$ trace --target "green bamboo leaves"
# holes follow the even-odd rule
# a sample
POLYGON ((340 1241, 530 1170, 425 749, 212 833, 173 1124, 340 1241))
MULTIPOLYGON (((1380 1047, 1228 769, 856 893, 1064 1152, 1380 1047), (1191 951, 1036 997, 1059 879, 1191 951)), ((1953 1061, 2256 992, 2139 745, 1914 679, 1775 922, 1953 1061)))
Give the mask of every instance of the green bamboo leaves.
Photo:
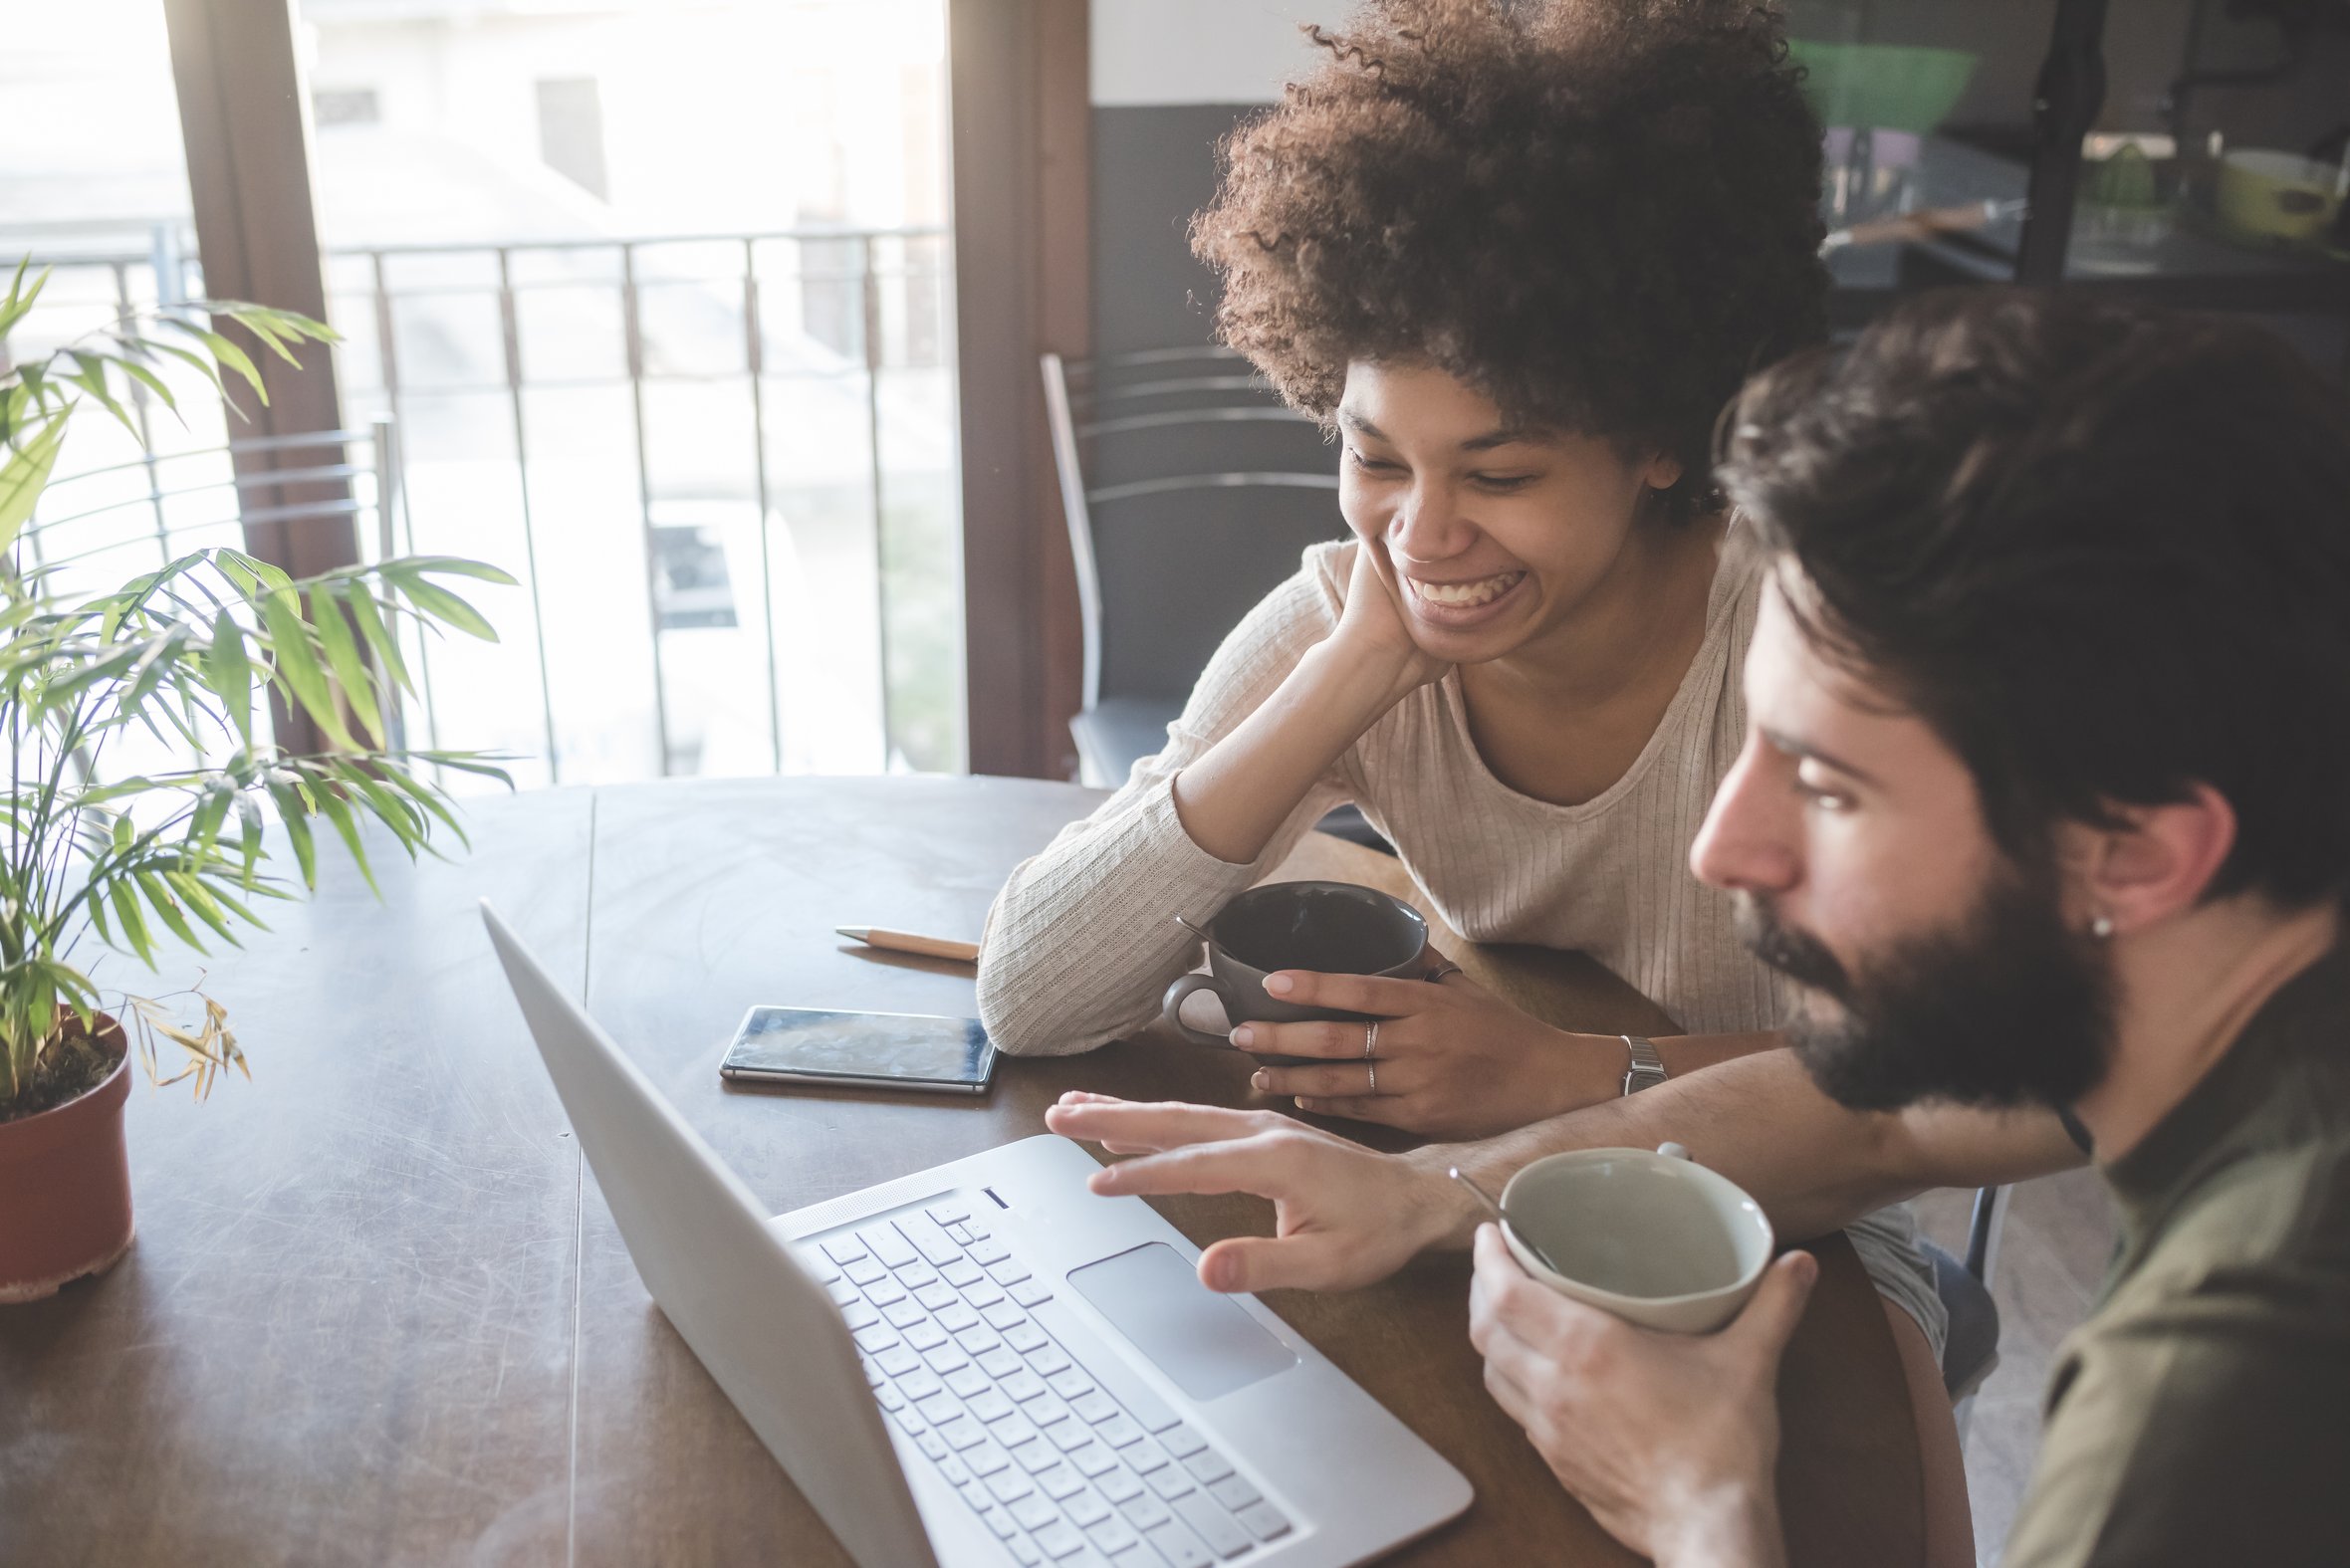
MULTIPOLYGON (((400 752, 391 741, 403 695, 415 691, 402 643, 447 631, 495 641, 490 620, 447 583, 458 578, 511 586, 504 570, 458 558, 405 558, 299 577, 235 549, 198 551, 89 600, 62 603, 16 551, 78 410, 93 406, 134 428, 123 398, 133 384, 177 411, 161 367, 186 363, 232 403, 245 390, 267 403, 267 383, 255 356, 207 322, 235 321, 270 354, 294 364, 298 345, 335 337, 321 323, 257 306, 210 302, 130 321, 0 374, 0 733, 10 773, 0 796, 0 1119, 50 1050, 80 1050, 100 999, 76 948, 86 934, 155 969, 172 943, 203 952, 262 925, 257 903, 296 895, 272 875, 265 806, 274 809, 303 887, 317 886, 320 840, 331 838, 373 886, 370 851, 436 852, 436 834, 465 838, 437 777, 446 768, 508 780, 493 758, 467 752, 400 752), (180 771, 107 780, 103 763, 113 737, 136 729, 201 762, 180 771), (329 743, 323 754, 291 754, 272 739, 271 703, 308 715, 329 743)), ((192 1076, 199 1098, 226 1066, 246 1066, 221 1005, 205 997, 203 1022, 182 1028, 151 999, 128 997, 123 1014, 151 1077, 168 1083, 192 1076), (185 1068, 165 1079, 156 1060, 158 1038, 185 1052, 185 1068)), ((20 265, 0 299, 0 335, 30 312, 45 280, 20 265)))

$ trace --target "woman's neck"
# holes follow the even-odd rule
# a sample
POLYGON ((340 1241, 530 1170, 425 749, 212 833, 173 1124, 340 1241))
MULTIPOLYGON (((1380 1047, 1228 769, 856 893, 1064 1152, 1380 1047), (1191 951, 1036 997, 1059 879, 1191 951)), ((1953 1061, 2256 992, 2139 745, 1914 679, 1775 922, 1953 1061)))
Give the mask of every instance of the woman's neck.
POLYGON ((1722 532, 1718 519, 1700 518, 1681 525, 1644 524, 1632 530, 1617 560, 1568 616, 1505 657, 1462 669, 1464 686, 1516 704, 1530 703, 1561 720, 1643 698, 1661 684, 1675 689, 1703 640, 1722 532))

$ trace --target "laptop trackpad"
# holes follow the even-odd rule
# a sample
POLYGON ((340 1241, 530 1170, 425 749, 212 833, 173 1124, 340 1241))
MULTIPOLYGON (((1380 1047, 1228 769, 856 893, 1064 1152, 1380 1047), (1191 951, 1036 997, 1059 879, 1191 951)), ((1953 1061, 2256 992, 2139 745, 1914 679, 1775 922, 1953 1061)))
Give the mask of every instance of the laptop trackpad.
POLYGON ((1130 1341, 1193 1400, 1206 1401, 1235 1391, 1295 1365, 1295 1356, 1232 1301, 1207 1289, 1198 1279, 1193 1263, 1164 1243, 1150 1243, 1067 1272, 1066 1279, 1130 1341))

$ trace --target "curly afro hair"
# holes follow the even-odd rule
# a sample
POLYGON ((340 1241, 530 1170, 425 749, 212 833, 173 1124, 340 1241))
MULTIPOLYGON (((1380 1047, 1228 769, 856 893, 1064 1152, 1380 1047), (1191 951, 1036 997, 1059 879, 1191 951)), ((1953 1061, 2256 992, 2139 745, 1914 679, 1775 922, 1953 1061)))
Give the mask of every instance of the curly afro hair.
POLYGON ((1192 225, 1193 251, 1224 279, 1217 335, 1251 359, 1294 406, 1329 421, 1351 360, 1433 364, 1479 388, 1515 420, 1616 440, 1626 450, 1678 458, 1684 478, 1661 497, 1664 515, 1681 519, 1718 504, 1708 471, 1717 414, 1749 373, 1824 336, 1827 277, 1819 258, 1820 139, 1773 11, 1734 0, 1372 0, 1343 31, 1306 30, 1328 57, 1276 108, 1237 128, 1222 145, 1223 188, 1192 225))

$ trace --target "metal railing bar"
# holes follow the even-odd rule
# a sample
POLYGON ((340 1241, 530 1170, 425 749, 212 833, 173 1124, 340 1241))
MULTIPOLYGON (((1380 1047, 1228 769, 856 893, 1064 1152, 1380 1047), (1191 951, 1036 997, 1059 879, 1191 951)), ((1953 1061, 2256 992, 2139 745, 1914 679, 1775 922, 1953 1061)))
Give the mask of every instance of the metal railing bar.
POLYGON ((1296 488, 1335 491, 1339 488, 1338 476, 1277 472, 1236 472, 1145 480, 1105 487, 1086 492, 1087 503, 1101 505, 1148 495, 1193 490, 1251 488, 1296 488))
MULTIPOLYGON (((676 235, 589 236, 571 238, 537 239, 510 242, 502 248, 515 252, 567 252, 616 248, 624 253, 655 246, 730 245, 746 241, 838 241, 873 236, 912 238, 946 238, 945 226, 863 227, 843 226, 808 226, 743 233, 699 233, 676 235)), ((326 249, 327 257, 385 257, 470 254, 493 248, 478 242, 422 242, 326 249)))
POLYGON ((782 715, 774 611, 769 508, 770 488, 765 437, 763 331, 757 269, 756 241, 745 238, 743 289, 747 372, 752 405, 758 537, 766 668, 768 680, 772 767, 782 774, 782 715))
POLYGON ((873 270, 873 237, 867 236, 862 247, 862 334, 866 373, 866 404, 875 579, 876 623, 883 771, 887 772, 893 739, 889 645, 890 641, 883 462, 879 413, 879 383, 883 349, 878 282, 873 270))
MULTIPOLYGON (((307 434, 297 437, 258 437, 218 446, 175 452, 154 452, 151 457, 154 464, 170 464, 202 457, 221 457, 247 451, 275 451, 295 449, 306 445, 344 445, 372 442, 370 431, 342 430, 307 434)), ((49 483, 50 492, 77 481, 104 475, 148 467, 149 459, 141 458, 78 471, 72 475, 58 476, 49 483)), ((239 483, 267 484, 278 482, 279 475, 273 474, 239 483)))
MULTIPOLYGON (((171 524, 171 532, 178 533, 236 523, 240 519, 256 522, 297 522, 355 516, 369 510, 367 504, 353 500, 321 500, 271 508, 243 510, 223 518, 171 524)), ((47 533, 68 523, 80 522, 145 505, 146 497, 125 499, 112 507, 98 509, 69 518, 52 520, 24 531, 26 538, 47 533)), ((124 539, 100 548, 104 550, 118 549, 132 542, 124 539)))
MULTIPOLYGON (((386 289, 382 258, 378 256, 372 260, 371 274, 375 292, 375 317, 379 361, 389 419, 395 431, 404 428, 402 398, 391 298, 386 289)), ((419 631, 416 640, 416 672, 423 701, 428 747, 440 751, 437 705, 433 698, 428 639, 419 631)), ((404 441, 395 441, 394 458, 399 466, 397 489, 399 523, 406 533, 406 554, 415 554, 413 516, 404 479, 404 441)), ((446 770, 434 766, 435 782, 446 781, 446 770)), ((378 464, 384 463, 383 453, 377 452, 378 464)))
POLYGON ((1067 367, 1070 372, 1090 374, 1102 365, 1120 366, 1178 362, 1189 359, 1241 360, 1244 356, 1236 350, 1219 344, 1200 344, 1098 354, 1082 361, 1070 361, 1067 367))
MULTIPOLYGON (((502 381, 427 384, 410 388, 410 396, 421 397, 503 396, 506 388, 502 381)), ((527 384, 530 390, 582 390, 604 389, 626 384, 629 379, 625 374, 588 377, 542 377, 527 384)), ((828 383, 853 384, 862 381, 862 367, 852 365, 838 370, 807 371, 766 371, 771 380, 818 384, 828 383)), ((640 377, 650 385, 684 384, 721 385, 740 378, 741 370, 705 373, 666 371, 640 377)), ((943 362, 917 367, 944 368, 943 362)), ((162 454, 166 462, 172 454, 162 454)))
POLYGON ((657 580, 659 561, 652 515, 652 501, 644 404, 643 349, 633 247, 623 244, 621 248, 624 352, 630 388, 638 482, 654 709, 659 778, 671 776, 657 580))
POLYGON ((542 701, 543 730, 551 784, 560 784, 560 768, 540 576, 538 568, 526 431, 518 314, 512 288, 509 251, 503 245, 497 249, 500 318, 507 390, 511 416, 529 591, 534 621, 534 639, 542 701))
MULTIPOLYGON (((162 563, 167 563, 169 557, 168 531, 155 456, 149 395, 143 382, 128 376, 130 397, 135 411, 141 459, 148 483, 148 501, 154 514, 156 544, 162 563)), ((128 288, 128 262, 117 261, 112 268, 116 286, 116 300, 119 321, 127 322, 134 310, 128 288)), ((158 294, 162 286, 158 277, 158 294)))
POLYGON ((1202 423, 1265 422, 1315 425, 1318 421, 1285 405, 1180 410, 1120 417, 1088 423, 1077 427, 1077 435, 1087 437, 1202 423))
MULTIPOLYGON (((306 469, 275 471, 179 486, 166 493, 156 490, 145 496, 109 502, 80 512, 46 520, 40 527, 49 528, 121 510, 124 506, 154 504, 160 518, 162 500, 220 490, 268 489, 279 484, 363 477, 372 471, 360 465, 340 464, 306 469)), ((167 542, 168 524, 158 526, 157 539, 167 542)), ((118 468, 134 467, 138 464, 123 464, 118 468)))

